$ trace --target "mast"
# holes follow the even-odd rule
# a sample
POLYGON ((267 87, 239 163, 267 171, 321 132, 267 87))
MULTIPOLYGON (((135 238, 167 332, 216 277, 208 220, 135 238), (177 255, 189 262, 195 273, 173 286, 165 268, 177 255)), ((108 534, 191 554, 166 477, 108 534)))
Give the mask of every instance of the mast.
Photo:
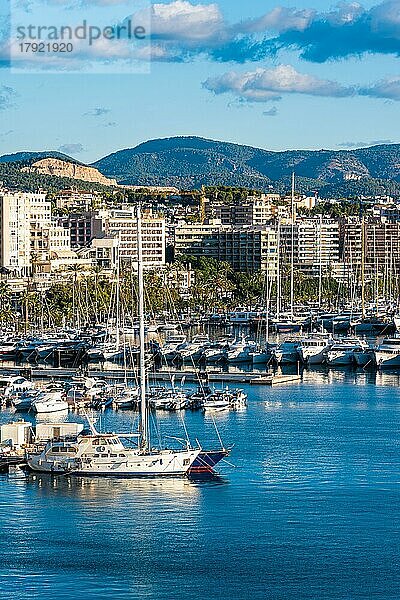
POLYGON ((373 229, 373 238, 374 252, 373 252, 375 259, 375 284, 376 312, 376 316, 378 316, 379 308, 379 272, 378 257, 376 243, 376 224, 374 224, 373 229))
POLYGON ((149 452, 150 446, 149 416, 146 395, 146 378, 145 355, 145 326, 144 303, 143 258, 142 235, 141 209, 139 204, 137 210, 137 242, 138 274, 138 297, 139 319, 140 356, 140 435, 139 444, 141 449, 149 452))
POLYGON ((322 296, 322 286, 323 280, 322 276, 323 272, 322 265, 322 213, 320 214, 319 229, 319 239, 317 238, 319 249, 319 290, 318 294, 319 302, 319 309, 321 312, 322 296))
POLYGON ((120 351, 119 350, 120 342, 120 285, 120 250, 121 236, 120 233, 118 239, 117 254, 117 258, 116 281, 116 352, 120 351))
POLYGON ((295 214, 295 174, 293 171, 292 176, 292 181, 291 204, 291 266, 290 289, 290 307, 291 317, 293 320, 294 312, 294 236, 295 214))
POLYGON ((361 227, 361 287, 362 315, 362 319, 366 318, 365 317, 365 221, 364 214, 362 214, 361 227))
POLYGON ((278 321, 280 317, 281 307, 281 289, 280 266, 280 219, 278 219, 277 242, 277 263, 276 296, 276 318, 278 321))

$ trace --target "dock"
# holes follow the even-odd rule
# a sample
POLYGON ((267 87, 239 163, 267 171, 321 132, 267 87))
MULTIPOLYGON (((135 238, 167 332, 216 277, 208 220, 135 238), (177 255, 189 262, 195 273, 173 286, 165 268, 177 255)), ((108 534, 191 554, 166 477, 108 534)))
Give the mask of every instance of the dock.
POLYGON ((301 375, 296 374, 292 375, 278 375, 268 374, 265 376, 253 378, 250 382, 253 385, 271 385, 269 386, 283 385, 293 383, 299 383, 302 379, 301 375))
MULTIPOLYGON (((161 370, 150 373, 150 380, 157 382, 170 382, 173 377, 177 385, 183 380, 189 383, 197 383, 206 379, 211 383, 228 383, 260 385, 282 385, 292 383, 297 383, 301 381, 301 375, 296 374, 288 375, 265 373, 243 372, 229 373, 218 371, 211 371, 203 372, 180 370, 161 370)), ((0 367, 0 375, 20 375, 30 379, 67 380, 83 374, 80 370, 68 368, 53 368, 45 367, 23 368, 16 366, 11 367, 0 367)), ((83 375, 95 378, 102 378, 114 381, 122 381, 126 378, 130 381, 137 379, 138 375, 137 370, 131 369, 125 371, 121 369, 112 369, 108 370, 100 368, 98 369, 88 369, 83 375)))

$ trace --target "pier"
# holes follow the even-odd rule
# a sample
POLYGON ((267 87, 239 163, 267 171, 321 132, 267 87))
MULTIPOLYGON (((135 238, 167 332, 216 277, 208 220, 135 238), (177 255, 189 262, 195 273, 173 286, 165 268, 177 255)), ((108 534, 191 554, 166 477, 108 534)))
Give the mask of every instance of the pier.
MULTIPOLYGON (((300 375, 288 375, 265 373, 266 374, 250 372, 227 373, 219 371, 207 371, 207 373, 202 372, 179 370, 169 370, 167 371, 158 371, 151 373, 151 379, 156 382, 169 382, 173 378, 177 383, 184 378, 186 382, 192 383, 196 383, 203 380, 206 375, 209 383, 246 383, 254 385, 280 385, 302 381, 300 375)), ((0 375, 20 375, 32 379, 46 379, 65 380, 82 374, 80 370, 68 368, 37 368, 27 369, 15 367, 0 367, 0 375)), ((85 376, 97 378, 103 378, 115 381, 122 381, 126 378, 133 381, 138 376, 136 370, 130 369, 125 372, 120 369, 90 369, 84 372, 85 376)))

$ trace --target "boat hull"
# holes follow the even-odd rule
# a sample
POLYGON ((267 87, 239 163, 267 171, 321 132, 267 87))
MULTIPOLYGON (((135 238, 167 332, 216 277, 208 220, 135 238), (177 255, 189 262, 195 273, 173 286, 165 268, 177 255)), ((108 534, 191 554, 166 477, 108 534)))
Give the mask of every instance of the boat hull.
POLYGON ((34 455, 27 458, 27 464, 32 471, 59 474, 69 474, 78 476, 125 477, 135 478, 144 477, 185 476, 200 453, 199 449, 177 452, 173 451, 148 454, 135 453, 126 451, 124 459, 118 458, 111 461, 108 455, 103 458, 86 458, 74 457, 70 459, 66 457, 50 459, 41 455, 34 455))
POLYGON ((354 364, 354 353, 352 352, 342 351, 344 352, 328 352, 326 361, 328 366, 349 366, 354 364))
POLYGON ((325 356, 326 348, 324 348, 319 351, 318 350, 313 353, 302 350, 299 351, 300 357, 302 362, 309 365, 322 365, 325 361, 325 356))
POLYGON ((375 356, 376 354, 376 363, 379 368, 400 368, 400 354, 390 355, 380 351, 376 351, 375 356))
POLYGON ((216 474, 214 470, 215 467, 218 463, 229 455, 229 451, 224 449, 214 451, 201 451, 199 455, 194 462, 188 472, 188 477, 194 479, 201 478, 201 479, 215 476, 216 474))

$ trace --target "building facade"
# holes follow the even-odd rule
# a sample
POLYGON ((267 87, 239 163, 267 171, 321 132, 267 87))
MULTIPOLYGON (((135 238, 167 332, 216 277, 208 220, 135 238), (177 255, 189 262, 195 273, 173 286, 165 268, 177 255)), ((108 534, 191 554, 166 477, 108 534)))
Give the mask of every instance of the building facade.
POLYGON ((294 268, 309 276, 317 277, 321 274, 325 276, 330 272, 333 265, 338 262, 339 258, 340 240, 340 231, 339 224, 336 220, 317 218, 311 219, 297 219, 294 224, 288 224, 278 225, 279 233, 281 256, 283 261, 287 263, 291 263, 293 253, 293 258, 294 268))
MULTIPOLYGON (((136 268, 137 258, 137 222, 135 209, 128 208, 126 209, 120 209, 102 210, 97 212, 94 221, 94 229, 95 237, 111 236, 119 239, 119 253, 121 260, 129 261, 135 269, 136 268)), ((142 219, 142 233, 143 265, 145 269, 155 269, 165 267, 166 245, 166 231, 164 218, 158 217, 149 212, 143 214, 142 219)))
POLYGON ((219 219, 223 225, 246 226, 265 225, 278 215, 277 199, 279 201, 279 195, 273 194, 264 194, 260 196, 250 196, 245 200, 238 203, 232 202, 222 202, 209 198, 203 199, 203 216, 205 220, 219 219))
POLYGON ((220 220, 211 220, 203 224, 179 224, 175 230, 175 251, 176 255, 186 254, 191 256, 200 257, 204 256, 229 263, 235 271, 250 272, 265 271, 272 278, 277 278, 278 258, 277 233, 275 228, 267 226, 241 226, 223 225, 220 220))

